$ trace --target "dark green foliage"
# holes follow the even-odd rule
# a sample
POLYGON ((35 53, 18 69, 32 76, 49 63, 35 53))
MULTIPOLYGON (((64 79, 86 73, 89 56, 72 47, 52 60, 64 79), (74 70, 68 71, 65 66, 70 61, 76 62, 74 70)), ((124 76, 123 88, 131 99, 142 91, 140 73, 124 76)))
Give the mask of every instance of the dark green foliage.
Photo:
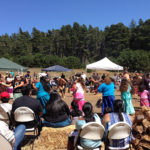
POLYGON ((86 64, 99 60, 106 56, 110 58, 113 61, 123 66, 127 66, 131 71, 140 70, 146 71, 150 70, 149 63, 150 65, 150 20, 146 20, 145 22, 140 18, 137 25, 133 19, 128 27, 121 23, 116 24, 109 27, 106 27, 104 31, 100 31, 98 27, 92 27, 90 24, 88 28, 86 25, 79 25, 76 21, 73 26, 69 25, 62 26, 61 29, 54 30, 54 29, 43 32, 33 27, 31 35, 28 31, 23 31, 19 27, 19 32, 11 35, 6 34, 0 36, 0 56, 8 58, 21 64, 28 67, 48 67, 54 65, 62 65, 69 68, 84 68, 86 64))
POLYGON ((142 50, 138 50, 134 51, 129 49, 125 49, 127 50, 122 51, 120 55, 117 60, 118 60, 118 62, 124 66, 128 67, 130 71, 146 71, 150 69, 150 55, 148 55, 148 53, 146 51, 142 50))
POLYGON ((75 69, 80 68, 82 67, 82 65, 79 58, 77 58, 73 56, 68 56, 70 57, 63 58, 63 63, 65 67, 72 68, 77 68, 75 69))

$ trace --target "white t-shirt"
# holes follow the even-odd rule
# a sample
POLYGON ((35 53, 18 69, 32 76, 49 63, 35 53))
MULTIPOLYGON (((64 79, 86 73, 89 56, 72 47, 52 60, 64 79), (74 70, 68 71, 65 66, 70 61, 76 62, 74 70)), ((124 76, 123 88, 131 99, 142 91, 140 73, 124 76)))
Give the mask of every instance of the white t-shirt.
POLYGON ((11 114, 12 106, 11 104, 7 103, 4 103, 0 104, 0 106, 6 111, 4 112, 9 112, 7 113, 11 114))
POLYGON ((14 132, 8 129, 10 128, 8 126, 5 122, 1 121, 0 122, 0 134, 1 134, 10 142, 12 142, 14 138, 14 132))
POLYGON ((83 89, 81 84, 80 83, 76 83, 77 90, 76 93, 80 93, 84 94, 84 89, 83 89))
POLYGON ((86 74, 82 74, 81 76, 85 82, 86 79, 86 74))

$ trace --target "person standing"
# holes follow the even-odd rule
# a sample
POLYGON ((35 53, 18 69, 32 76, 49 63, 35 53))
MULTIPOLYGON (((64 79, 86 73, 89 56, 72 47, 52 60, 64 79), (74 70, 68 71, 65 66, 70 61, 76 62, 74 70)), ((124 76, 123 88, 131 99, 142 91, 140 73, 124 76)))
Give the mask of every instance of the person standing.
POLYGON ((120 87, 121 95, 121 97, 124 103, 124 112, 128 113, 126 114, 131 114, 131 115, 135 113, 135 112, 132 102, 132 96, 130 92, 131 91, 131 87, 129 81, 125 78, 123 79, 122 79, 120 87))
POLYGON ((113 112, 113 103, 115 99, 115 88, 114 84, 111 80, 110 77, 105 77, 104 79, 104 83, 101 84, 98 88, 98 92, 103 94, 102 109, 102 116, 104 113, 105 108, 110 107, 112 110, 113 112))
POLYGON ((145 106, 150 107, 149 100, 148 101, 149 93, 146 89, 146 86, 143 84, 139 86, 139 90, 138 95, 140 98, 140 106, 145 106))
POLYGON ((79 79, 78 77, 74 85, 73 86, 72 90, 73 92, 73 101, 77 103, 79 107, 79 111, 80 109, 82 112, 82 108, 86 101, 85 102, 84 95, 85 85, 83 80, 84 79, 80 77, 79 79))
POLYGON ((21 90, 24 85, 24 81, 21 79, 19 75, 18 74, 15 78, 13 84, 12 82, 13 88, 13 94, 14 100, 17 98, 22 96, 22 94, 21 90))
POLYGON ((66 85, 67 83, 65 79, 63 78, 65 78, 63 74, 61 77, 57 79, 58 88, 60 93, 61 93, 61 97, 64 98, 65 98, 66 85))
POLYGON ((50 99, 50 92, 49 94, 50 90, 50 89, 47 83, 46 78, 48 77, 44 76, 41 76, 40 78, 40 82, 34 82, 33 80, 32 86, 33 84, 33 88, 37 91, 37 99, 39 100, 43 107, 43 114, 45 114, 45 108, 46 104, 50 99))

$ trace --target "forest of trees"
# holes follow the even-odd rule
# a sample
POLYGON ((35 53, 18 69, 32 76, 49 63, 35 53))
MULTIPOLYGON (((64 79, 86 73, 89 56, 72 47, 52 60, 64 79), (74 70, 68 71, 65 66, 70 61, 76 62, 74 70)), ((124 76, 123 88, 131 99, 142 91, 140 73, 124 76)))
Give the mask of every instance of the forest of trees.
POLYGON ((101 30, 97 27, 88 26, 84 25, 79 25, 76 21, 73 26, 69 25, 62 26, 61 29, 56 29, 49 30, 45 32, 40 31, 34 27, 31 34, 27 31, 23 31, 20 27, 19 32, 10 35, 6 34, 0 36, 0 57, 5 57, 23 65, 29 67, 48 67, 55 64, 62 65, 69 68, 84 68, 86 64, 97 61, 106 56, 111 60, 123 66, 129 67, 130 71, 150 71, 150 19, 145 21, 139 18, 139 22, 136 24, 134 20, 132 20, 129 28, 122 23, 115 24, 105 28, 104 30, 101 30))

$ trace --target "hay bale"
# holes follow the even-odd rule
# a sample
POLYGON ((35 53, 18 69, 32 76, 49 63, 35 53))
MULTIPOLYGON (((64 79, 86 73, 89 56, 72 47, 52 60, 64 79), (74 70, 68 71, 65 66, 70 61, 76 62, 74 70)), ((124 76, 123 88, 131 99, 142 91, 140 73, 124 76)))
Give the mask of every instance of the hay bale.
POLYGON ((145 106, 142 106, 142 112, 144 113, 148 111, 149 111, 149 107, 145 106))
POLYGON ((145 141, 150 142, 150 135, 144 135, 144 137, 143 135, 141 139, 145 141))
POLYGON ((137 112, 136 111, 135 119, 133 123, 133 134, 135 138, 134 142, 132 142, 134 148, 138 150, 145 150, 150 149, 150 108, 149 108, 145 106, 143 106, 142 109, 137 112))
POLYGON ((75 128, 74 124, 69 126, 61 128, 57 128, 43 127, 42 131, 39 138, 35 142, 34 146, 34 150, 47 150, 66 149, 67 147, 68 141, 68 137, 71 131, 72 132, 75 128))
POLYGON ((134 130, 138 133, 142 134, 143 132, 143 126, 142 125, 138 125, 134 127, 134 130))
POLYGON ((146 114, 147 121, 148 119, 150 122, 150 111, 147 111, 146 114))
POLYGON ((143 149, 147 149, 150 150, 150 143, 144 141, 140 141, 139 146, 143 147, 143 149))
POLYGON ((145 150, 140 146, 139 147, 138 145, 137 150, 145 150))
POLYGON ((145 118, 142 122, 143 126, 147 129, 150 125, 150 122, 146 119, 145 118))

